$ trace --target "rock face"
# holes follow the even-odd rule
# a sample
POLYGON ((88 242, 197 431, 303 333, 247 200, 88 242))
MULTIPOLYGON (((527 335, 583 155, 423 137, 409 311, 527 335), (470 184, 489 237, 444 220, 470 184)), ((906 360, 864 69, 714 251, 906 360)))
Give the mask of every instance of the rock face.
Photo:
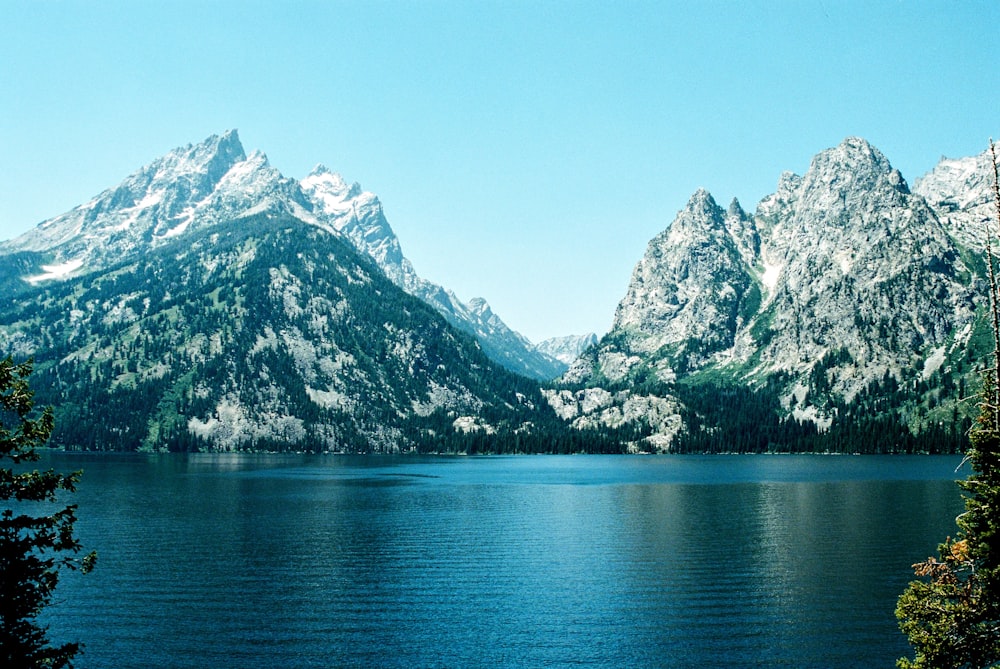
POLYGON ((236 132, 231 131, 219 136, 212 136, 200 144, 176 149, 129 176, 120 184, 101 193, 87 203, 41 224, 18 238, 0 244, 0 252, 29 251, 44 253, 51 266, 65 268, 64 272, 50 271, 34 281, 93 271, 132 254, 155 248, 189 231, 265 211, 286 212, 309 219, 309 205, 294 182, 284 178, 270 166, 262 153, 245 154, 236 132))
POLYGON ((457 332, 430 306, 400 289, 341 236, 286 214, 259 213, 181 236, 99 271, 23 291, 0 307, 0 349, 19 357, 35 356, 39 401, 57 407, 56 445, 97 450, 304 450, 346 452, 396 452, 414 450, 466 450, 464 439, 477 432, 547 441, 553 433, 543 427, 556 422, 533 381, 512 374, 491 362, 473 340, 457 332))
POLYGON ((543 341, 535 346, 538 350, 558 360, 568 366, 585 350, 598 342, 597 334, 589 333, 585 335, 571 335, 551 338, 543 341))
POLYGON ((942 162, 910 190, 902 175, 867 141, 853 137, 817 155, 804 175, 786 173, 751 215, 735 199, 725 208, 700 189, 640 258, 607 335, 553 339, 536 347, 504 324, 483 299, 462 302, 453 293, 419 277, 406 259, 376 197, 320 165, 301 182, 281 176, 258 151, 246 156, 234 131, 171 152, 90 201, 0 246, 0 351, 36 359, 43 389, 38 401, 59 406, 62 443, 93 448, 199 449, 294 448, 353 451, 464 448, 489 435, 520 447, 532 440, 554 450, 618 450, 729 449, 736 438, 746 450, 768 449, 772 443, 824 448, 814 437, 820 432, 851 445, 860 440, 906 440, 918 434, 957 435, 978 381, 977 371, 992 342, 984 312, 984 228, 995 225, 990 154, 942 162), (547 379, 566 372, 544 390, 524 376, 547 379))
POLYGON ((122 183, 69 212, 44 222, 15 240, 0 243, 0 254, 18 254, 25 270, 16 276, 9 270, 0 273, 0 288, 19 289, 24 279, 33 284, 96 272, 133 254, 142 253, 208 227, 258 214, 286 215, 342 235, 361 252, 368 255, 396 285, 431 304, 454 326, 474 336, 490 357, 512 371, 537 379, 552 379, 566 369, 565 365, 541 352, 489 310, 482 299, 466 305, 454 293, 419 277, 403 254, 399 242, 384 215, 379 198, 320 165, 302 181, 286 178, 268 164, 265 154, 256 152, 246 155, 235 130, 197 144, 176 149, 126 178, 122 183))
POLYGON ((748 304, 752 308, 759 297, 732 229, 743 238, 745 229, 751 228, 749 235, 753 239, 752 225, 735 202, 729 214, 720 208, 707 191, 699 190, 669 228, 651 241, 643 258, 635 268, 625 298, 618 304, 611 336, 623 340, 622 354, 627 354, 623 362, 610 361, 599 366, 599 373, 610 381, 619 381, 627 376, 637 358, 648 364, 655 360, 657 377, 665 381, 673 379, 676 368, 695 369, 704 365, 714 354, 731 348, 738 330, 744 325, 748 304))
MULTIPOLYGON (((751 217, 735 201, 725 212, 706 191, 698 191, 669 227, 650 242, 617 309, 612 331, 577 360, 561 380, 572 387, 607 388, 626 392, 653 381, 663 396, 670 396, 677 384, 705 377, 729 383, 776 387, 785 412, 828 429, 841 406, 850 405, 858 394, 888 380, 911 385, 940 371, 956 376, 967 372, 965 347, 976 326, 977 270, 962 258, 984 208, 982 158, 944 163, 919 183, 925 195, 911 193, 903 177, 878 150, 862 139, 849 138, 840 145, 816 155, 806 175, 783 174, 774 194, 762 200, 751 217), (955 213, 944 223, 935 209, 955 213)), ((921 426, 916 412, 903 418, 916 430, 921 426)))
POLYGON ((975 312, 971 276, 955 244, 924 199, 910 193, 902 177, 879 152, 862 140, 849 139, 837 148, 821 153, 786 201, 778 198, 761 203, 756 219, 762 235, 761 265, 774 277, 765 294, 760 314, 741 340, 741 358, 750 361, 755 349, 754 374, 782 372, 804 375, 827 354, 846 348, 852 362, 832 368, 833 388, 847 398, 887 372, 899 379, 909 371, 922 369, 925 360, 973 322, 975 312))
POLYGON ((990 151, 986 150, 979 155, 957 159, 943 158, 931 172, 915 180, 913 191, 922 196, 936 213, 947 230, 960 244, 972 249, 982 250, 985 245, 985 230, 988 225, 996 231, 996 206, 993 185, 993 167, 990 151))

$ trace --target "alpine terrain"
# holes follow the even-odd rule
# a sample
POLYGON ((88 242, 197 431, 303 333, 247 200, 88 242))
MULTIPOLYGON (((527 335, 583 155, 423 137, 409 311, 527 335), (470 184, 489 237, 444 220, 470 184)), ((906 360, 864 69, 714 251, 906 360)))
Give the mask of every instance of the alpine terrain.
POLYGON ((92 449, 299 449, 342 451, 947 451, 959 448, 979 385, 976 368, 992 344, 984 318, 984 226, 994 219, 989 154, 943 162, 913 186, 867 141, 854 137, 817 155, 804 175, 785 173, 751 214, 735 200, 724 207, 706 190, 697 190, 669 226, 648 243, 606 335, 556 338, 535 346, 508 327, 480 298, 463 303, 451 292, 419 277, 404 255, 376 197, 320 165, 301 181, 283 177, 259 151, 246 156, 235 130, 170 152, 84 204, 0 246, 0 352, 35 360, 39 403, 56 406, 57 445, 92 449))
POLYGON ((0 350, 19 359, 35 357, 39 402, 57 407, 56 444, 87 449, 301 449, 338 451, 477 450, 484 439, 501 440, 521 450, 575 450, 591 448, 559 440, 576 440, 544 402, 537 383, 508 369, 537 376, 555 375, 566 366, 542 354, 504 324, 481 299, 464 305, 451 293, 419 278, 403 256, 376 197, 320 167, 301 182, 281 176, 258 151, 246 156, 235 131, 170 152, 84 204, 0 246, 0 288, 8 298, 0 306, 0 350))
POLYGON ((911 191, 903 177, 880 152, 863 139, 852 138, 815 156, 806 175, 782 174, 775 193, 763 199, 751 215, 735 200, 724 208, 707 192, 699 189, 669 227, 650 242, 616 311, 612 330, 574 362, 557 387, 545 392, 558 413, 577 425, 621 425, 623 420, 643 425, 654 445, 675 450, 768 450, 781 443, 783 449, 949 449, 958 443, 969 407, 960 401, 979 390, 974 369, 985 350, 983 263, 980 240, 992 216, 992 167, 986 168, 989 155, 957 161, 945 160, 911 191))
POLYGON ((266 156, 257 150, 247 157, 235 129, 195 145, 177 149, 126 178, 122 183, 64 214, 44 222, 17 239, 0 244, 0 253, 34 251, 37 256, 20 256, 17 271, 0 270, 0 280, 25 278, 23 271, 33 258, 38 264, 35 273, 26 277, 30 284, 102 270, 127 254, 155 249, 188 232, 260 213, 271 215, 287 214, 304 222, 339 233, 364 254, 368 255, 395 284, 432 305, 452 324, 477 338, 487 355, 510 370, 537 379, 551 379, 565 370, 566 365, 536 350, 526 338, 510 329, 479 297, 466 305, 452 292, 418 277, 405 257, 376 197, 320 165, 302 181, 286 178, 268 164, 266 156))

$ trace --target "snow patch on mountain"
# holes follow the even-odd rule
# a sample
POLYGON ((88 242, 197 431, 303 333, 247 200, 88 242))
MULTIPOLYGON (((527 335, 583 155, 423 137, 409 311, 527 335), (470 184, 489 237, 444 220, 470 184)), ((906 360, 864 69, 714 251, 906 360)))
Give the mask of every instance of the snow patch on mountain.
POLYGON ((25 280, 29 283, 34 284, 50 280, 67 278, 83 267, 85 261, 81 258, 77 258, 55 265, 42 265, 43 274, 26 277, 25 280))
POLYGON ((583 335, 572 335, 549 338, 535 345, 536 350, 558 360, 568 366, 586 349, 596 344, 598 339, 595 333, 590 333, 583 335))
POLYGON ((265 154, 256 150, 246 155, 235 129, 197 144, 178 148, 130 175, 116 187, 103 192, 85 204, 45 222, 16 239, 0 243, 0 254, 21 251, 44 252, 45 265, 25 278, 35 282, 64 278, 86 271, 98 271, 131 255, 162 246, 194 231, 257 215, 287 215, 341 235, 373 260, 394 283, 433 306, 454 326, 476 337, 487 355, 515 372, 538 378, 550 379, 565 371, 565 364, 536 349, 529 341, 506 325, 483 301, 463 303, 454 293, 419 277, 403 254, 398 240, 386 219, 378 197, 320 164, 301 181, 286 178, 270 165, 265 154))

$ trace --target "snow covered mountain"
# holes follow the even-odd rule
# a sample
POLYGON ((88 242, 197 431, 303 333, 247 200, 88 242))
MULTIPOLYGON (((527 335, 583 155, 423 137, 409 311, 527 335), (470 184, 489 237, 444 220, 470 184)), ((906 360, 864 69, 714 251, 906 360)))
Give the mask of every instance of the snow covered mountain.
POLYGON ((505 324, 482 298, 474 298, 467 303, 462 302, 453 292, 417 276, 410 262, 403 256, 398 240, 386 220, 379 200, 374 194, 362 191, 357 183, 348 186, 341 176, 320 165, 300 182, 303 190, 314 204, 313 210, 321 223, 347 237, 356 248, 372 257, 394 283, 436 308, 451 324, 475 337, 489 357, 515 372, 540 380, 552 379, 565 371, 566 365, 536 348, 531 342, 505 324))
MULTIPOLYGON (((978 219, 985 214, 983 158, 945 163, 919 183, 926 196, 911 193, 901 174, 866 140, 852 138, 815 156, 806 175, 782 174, 776 192, 762 201, 750 216, 735 201, 724 211, 706 191, 698 191, 665 231, 653 239, 636 267, 609 334, 572 364, 562 381, 586 394, 602 389, 619 393, 621 404, 641 391, 671 398, 689 392, 697 380, 769 390, 785 414, 827 430, 871 393, 895 394, 890 388, 907 387, 914 391, 890 409, 910 430, 921 431, 955 406, 955 393, 945 399, 940 388, 918 388, 921 382, 947 375, 946 387, 955 389, 972 370, 968 346, 977 331, 977 295, 981 294, 979 266, 965 260, 978 219), (943 222, 925 197, 936 203, 937 210, 958 212, 943 222)), ((676 436, 674 423, 650 425, 656 434, 676 436)), ((566 411, 566 396, 549 395, 556 411, 566 411)))
POLYGON ((16 239, 0 243, 0 252, 31 251, 45 254, 48 270, 28 279, 34 282, 97 270, 126 256, 155 248, 184 233, 218 223, 266 211, 284 212, 310 219, 309 205, 294 181, 284 178, 270 166, 262 152, 246 155, 235 130, 219 136, 212 136, 200 144, 176 149, 132 174, 121 183, 66 213, 46 221, 16 239))
POLYGON ((570 366, 584 350, 597 343, 598 339, 595 333, 589 333, 584 335, 572 335, 550 338, 543 341, 536 345, 537 349, 558 360, 570 366))
POLYGON ((749 214, 735 199, 726 207, 699 189, 639 259, 607 335, 558 338, 535 346, 505 325, 483 299, 463 300, 416 275, 375 196, 320 165, 301 181, 282 176, 259 151, 246 155, 234 131, 171 152, 89 201, 0 246, 0 350, 35 358, 46 391, 38 400, 59 406, 64 443, 99 448, 306 448, 323 450, 476 449, 484 435, 502 434, 517 449, 531 442, 553 450, 664 450, 951 450, 961 442, 981 364, 992 343, 984 313, 983 229, 995 225, 990 154, 944 161, 910 187, 885 156, 863 139, 851 138, 816 155, 805 175, 781 174, 776 189, 749 214), (560 378, 543 388, 496 365, 536 379, 560 378))
POLYGON ((373 263, 338 234, 286 214, 258 214, 184 234, 98 271, 26 289, 0 302, 0 350, 19 358, 34 357, 37 401, 56 407, 55 445, 88 450, 276 450, 352 452, 470 451, 490 437, 495 448, 551 449, 565 429, 544 402, 535 383, 493 364, 471 338, 456 331, 430 306, 396 286, 373 263))
POLYGON ((564 364, 538 351, 523 337, 508 327, 481 299, 465 304, 454 293, 420 278, 405 257, 376 197, 320 165, 301 182, 285 177, 269 165, 266 156, 258 151, 246 155, 235 129, 197 144, 178 148, 127 177, 122 183, 64 214, 48 220, 18 238, 0 243, 0 254, 17 254, 21 272, 16 278, 0 273, 9 288, 24 280, 34 284, 100 270, 131 255, 155 249, 179 237, 222 223, 261 214, 286 215, 344 236, 355 248, 371 257, 395 284, 432 305, 454 326, 474 336, 489 356, 512 371, 538 379, 551 379, 566 369, 564 364))

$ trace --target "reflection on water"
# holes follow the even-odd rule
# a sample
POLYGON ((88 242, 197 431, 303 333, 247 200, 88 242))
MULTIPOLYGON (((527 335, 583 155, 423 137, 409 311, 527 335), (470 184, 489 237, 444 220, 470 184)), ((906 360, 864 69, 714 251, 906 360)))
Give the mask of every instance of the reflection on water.
POLYGON ((99 569, 87 576, 66 575, 49 618, 55 639, 82 639, 88 647, 79 667, 561 666, 630 667, 745 666, 846 667, 889 666, 908 649, 892 618, 895 599, 909 579, 909 564, 926 556, 951 531, 961 503, 953 472, 958 458, 660 457, 385 458, 251 455, 173 456, 92 456, 49 454, 54 467, 86 469, 80 492, 80 533, 87 547, 100 551, 99 569))

